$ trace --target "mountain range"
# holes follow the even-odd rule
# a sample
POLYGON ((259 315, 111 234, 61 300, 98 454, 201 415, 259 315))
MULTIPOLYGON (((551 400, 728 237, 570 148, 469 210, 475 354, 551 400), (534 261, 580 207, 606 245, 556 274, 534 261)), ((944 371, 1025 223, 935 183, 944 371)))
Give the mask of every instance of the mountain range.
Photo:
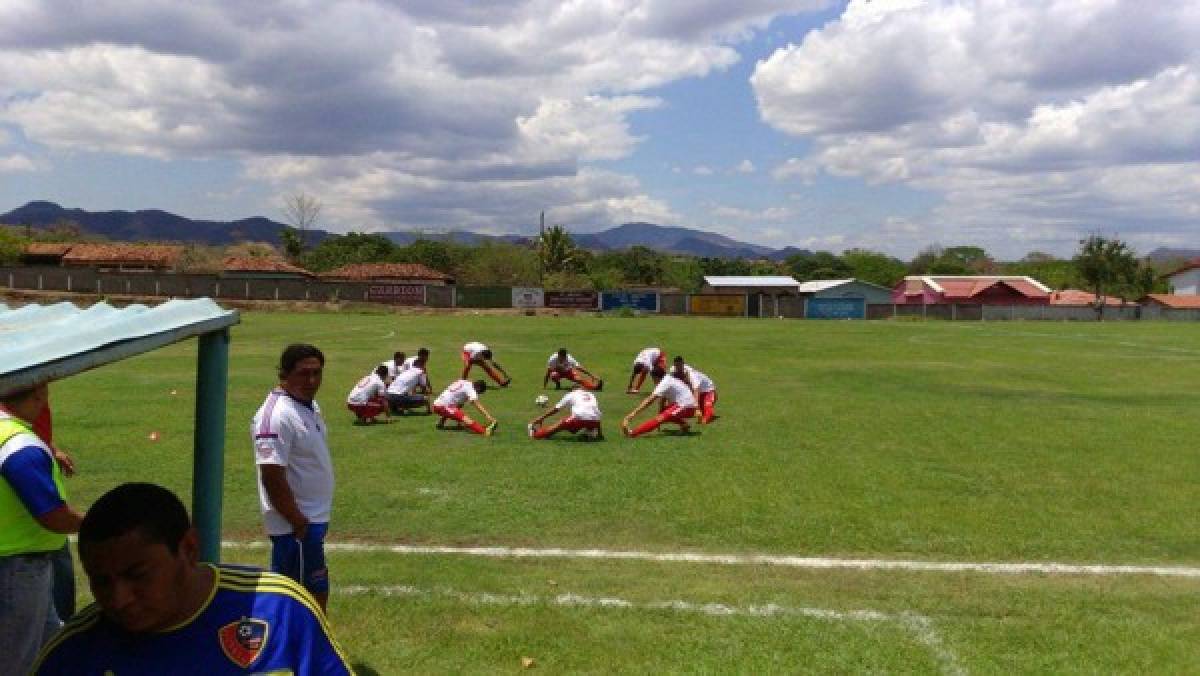
MULTIPOLYGON (((280 232, 286 225, 261 216, 231 221, 194 220, 161 210, 117 211, 94 212, 76 208, 66 208, 50 201, 34 201, 0 215, 0 223, 44 229, 66 222, 76 223, 85 233, 119 241, 159 241, 188 242, 212 245, 227 245, 245 241, 260 241, 280 245, 280 232)), ((809 252, 791 247, 777 249, 741 242, 722 235, 688 228, 637 222, 628 223, 595 233, 572 233, 572 237, 580 247, 593 250, 618 250, 638 245, 663 252, 705 257, 781 260, 791 255, 809 252)), ((487 241, 528 242, 532 237, 520 235, 490 235, 466 231, 454 231, 435 233, 404 231, 377 232, 399 245, 407 245, 418 239, 449 241, 472 245, 487 241)), ((306 240, 311 246, 336 234, 315 228, 307 232, 306 240)))

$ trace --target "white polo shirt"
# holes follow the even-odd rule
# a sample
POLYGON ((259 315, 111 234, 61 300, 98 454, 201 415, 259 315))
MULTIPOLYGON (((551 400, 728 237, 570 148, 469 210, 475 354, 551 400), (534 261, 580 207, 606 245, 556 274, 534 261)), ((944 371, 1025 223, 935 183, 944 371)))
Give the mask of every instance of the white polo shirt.
MULTIPOLYGON (((294 399, 280 388, 271 391, 253 419, 251 429, 256 465, 278 465, 284 467, 287 480, 299 509, 310 522, 327 523, 330 518, 334 486, 334 474, 326 437, 327 429, 318 404, 314 401, 310 406, 294 399)), ((260 503, 267 532, 271 535, 285 535, 293 532, 291 525, 271 504, 259 474, 258 481, 260 503)))
POLYGON ((571 391, 564 395, 556 405, 556 409, 570 408, 570 416, 577 419, 592 421, 597 421, 601 419, 601 414, 596 397, 589 391, 578 389, 571 391))
POLYGON ((425 371, 418 367, 414 367, 401 371, 387 388, 387 393, 391 395, 406 395, 411 394, 414 388, 418 385, 428 385, 425 371))
POLYGON ((460 379, 450 384, 437 398, 433 404, 437 406, 461 408, 468 401, 477 401, 479 397, 471 381, 460 379))
POLYGON ((579 367, 579 362, 570 354, 567 355, 565 362, 560 362, 558 358, 558 353, 554 352, 550 357, 547 363, 547 367, 552 369, 567 370, 579 367))
POLYGON ((463 346, 463 352, 467 353, 471 358, 475 358, 479 356, 479 354, 488 349, 486 345, 480 342, 469 342, 463 346))
POLYGON ((387 386, 382 379, 376 373, 372 373, 359 380, 350 393, 347 398, 347 403, 358 405, 366 404, 375 399, 381 396, 385 393, 387 386))
POLYGON ((685 371, 698 392, 704 393, 715 390, 715 385, 709 376, 704 373, 699 371, 691 366, 685 364, 685 371))
POLYGON ((669 374, 664 376, 652 392, 653 395, 662 397, 671 403, 684 408, 696 406, 697 402, 691 390, 686 383, 669 374))
POLYGON ((639 352, 634 361, 634 365, 640 364, 644 366, 648 369, 652 369, 656 362, 662 354, 660 348, 646 348, 639 352))

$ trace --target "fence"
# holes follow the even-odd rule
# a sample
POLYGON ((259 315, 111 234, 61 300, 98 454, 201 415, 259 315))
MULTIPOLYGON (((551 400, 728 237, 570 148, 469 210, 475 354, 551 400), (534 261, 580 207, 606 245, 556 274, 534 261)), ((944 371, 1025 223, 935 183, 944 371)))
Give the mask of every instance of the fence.
MULTIPOLYGON (((547 291, 537 287, 467 287, 377 284, 357 282, 327 282, 311 279, 230 277, 208 274, 187 274, 144 272, 100 272, 87 268, 31 267, 0 267, 0 288, 72 292, 89 294, 176 297, 209 297, 232 300, 325 301, 376 302, 437 308, 544 308, 574 310, 622 310, 669 315, 806 318, 830 315, 811 311, 809 299, 797 296, 662 293, 655 291, 547 291)), ((1048 320, 1053 321, 1096 321, 1096 313, 1091 307, 1036 305, 927 305, 866 304, 866 319, 920 318, 929 320, 976 321, 1048 320)), ((1140 320, 1200 321, 1200 309, 1172 309, 1157 305, 1105 307, 1104 320, 1140 320)))

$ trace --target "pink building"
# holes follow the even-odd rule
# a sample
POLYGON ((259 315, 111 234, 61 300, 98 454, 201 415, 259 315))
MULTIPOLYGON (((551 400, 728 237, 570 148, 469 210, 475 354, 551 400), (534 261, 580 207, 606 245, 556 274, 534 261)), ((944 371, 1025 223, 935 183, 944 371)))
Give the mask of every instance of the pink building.
POLYGON ((923 276, 907 276, 892 289, 892 302, 896 304, 935 305, 955 304, 974 305, 1046 305, 1050 303, 1052 290, 1031 277, 1023 276, 998 276, 994 275, 974 276, 927 275, 923 276))

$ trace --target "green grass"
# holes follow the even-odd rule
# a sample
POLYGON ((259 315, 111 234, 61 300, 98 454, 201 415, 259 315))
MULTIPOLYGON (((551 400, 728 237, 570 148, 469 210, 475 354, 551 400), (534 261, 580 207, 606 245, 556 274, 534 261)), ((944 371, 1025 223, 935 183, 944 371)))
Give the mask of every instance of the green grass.
MULTIPOLYGON (((322 396, 339 480, 330 540, 447 545, 471 544, 974 561, 1042 561, 1200 565, 1195 509, 1199 480, 1200 328, 1185 324, 936 323, 462 316, 410 317, 374 314, 248 314, 233 335, 228 412, 224 519, 227 539, 261 540, 248 422, 273 382, 274 363, 287 342, 313 341, 328 357, 322 396), (396 348, 432 348, 431 375, 438 386, 457 376, 459 346, 471 338, 485 341, 516 380, 512 389, 488 391, 483 400, 502 423, 494 439, 434 430, 432 419, 416 416, 373 427, 354 426, 342 403, 352 383, 396 348), (618 421, 638 400, 621 392, 636 350, 654 343, 686 356, 718 383, 720 421, 688 437, 620 438, 618 421), (562 344, 605 379, 606 443, 531 442, 525 435, 546 357, 562 344)), ((1181 672, 1200 662, 1199 581, 1183 579, 785 570, 772 568, 555 559, 535 561, 335 552, 330 558, 334 585, 412 585, 423 595, 334 595, 330 613, 346 649, 370 672, 518 670, 522 654, 551 671, 926 672, 954 668, 901 620, 869 622, 798 615, 716 616, 643 607, 670 599, 743 608, 761 604, 925 617, 960 668, 973 672, 1181 672), (549 602, 566 592, 642 603, 638 608, 579 608, 549 602), (524 605, 478 603, 470 593, 531 597, 524 605)), ((71 482, 74 500, 83 506, 120 480, 153 480, 189 494, 195 345, 192 341, 72 378, 54 388, 59 441, 76 453, 82 474, 71 482)), ((263 550, 234 550, 226 556, 263 564, 263 550)))

